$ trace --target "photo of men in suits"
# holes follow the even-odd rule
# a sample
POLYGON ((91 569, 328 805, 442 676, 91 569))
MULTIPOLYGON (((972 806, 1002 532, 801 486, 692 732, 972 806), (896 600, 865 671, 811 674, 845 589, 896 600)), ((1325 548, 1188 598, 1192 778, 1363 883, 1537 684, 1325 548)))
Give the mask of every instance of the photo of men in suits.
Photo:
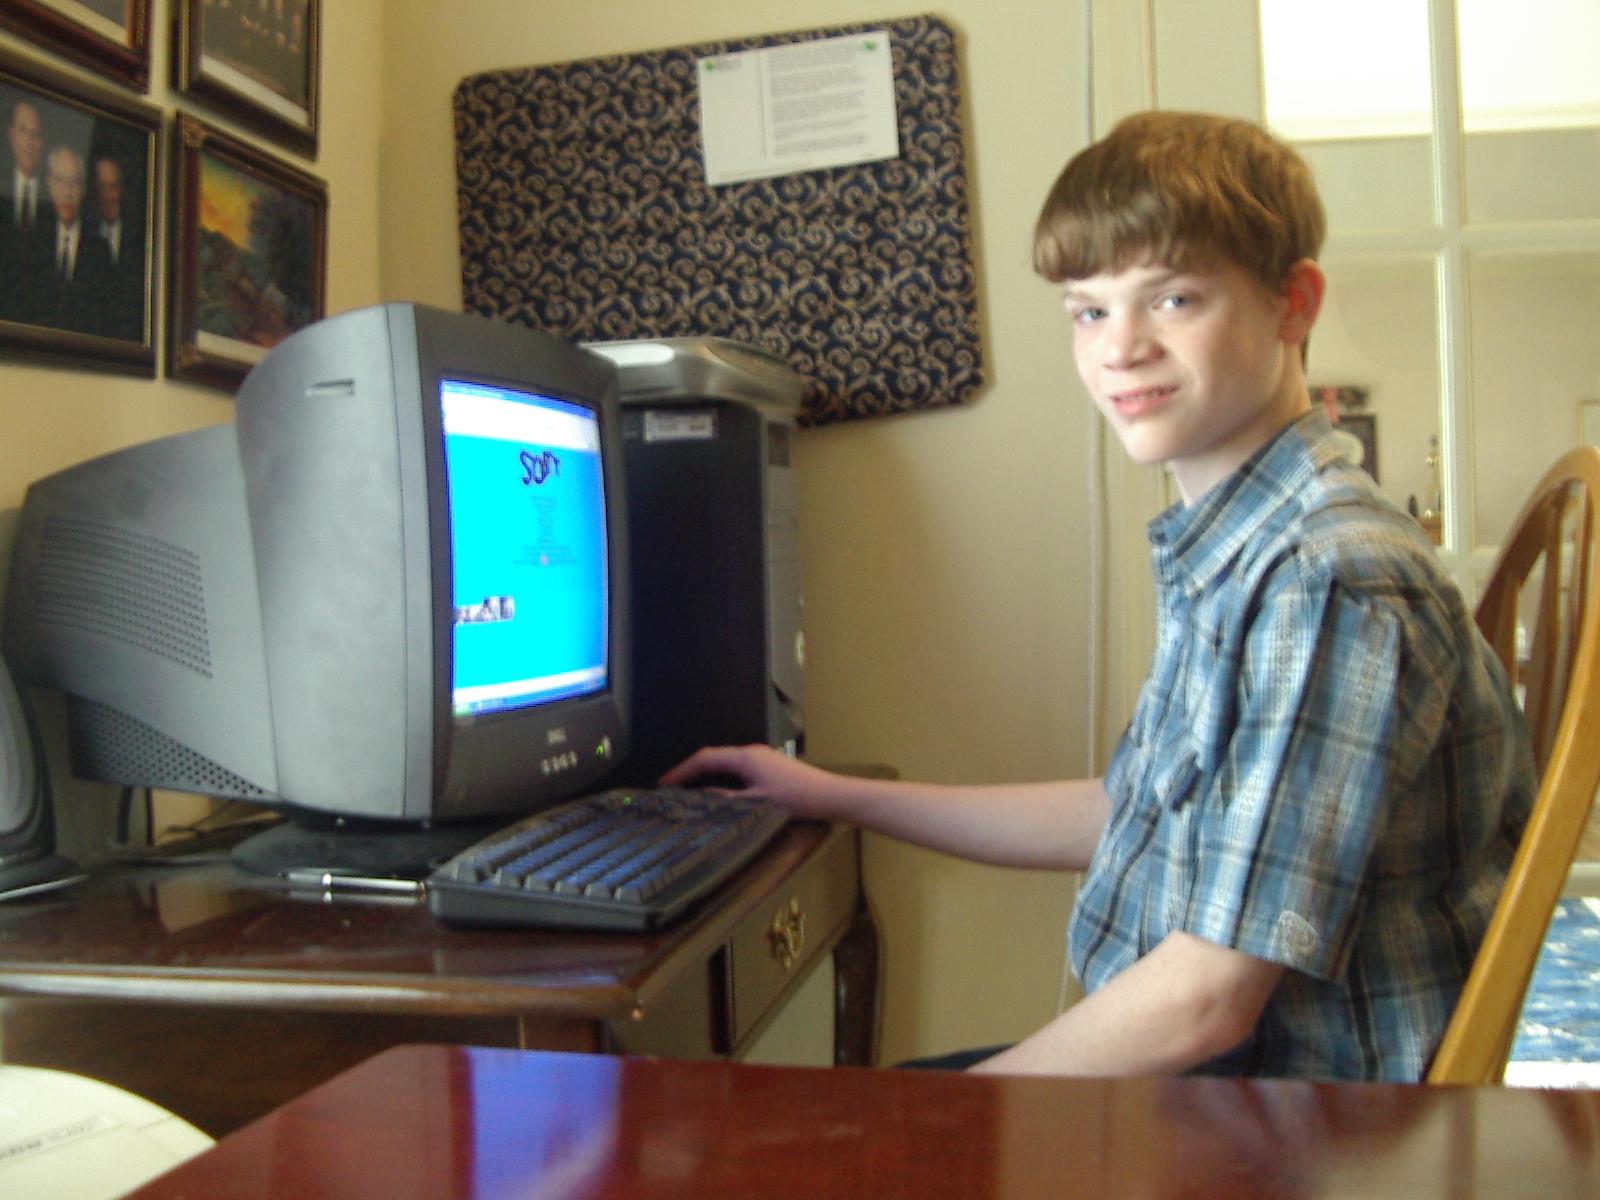
MULTIPOLYGON (((0 322, 143 343, 147 342, 149 232, 147 218, 151 141, 146 133, 110 118, 10 86, 0 86, 0 111, 6 119, 5 158, 0 165, 0 322)), ((13 335, 25 339, 39 336, 18 329, 13 335)))

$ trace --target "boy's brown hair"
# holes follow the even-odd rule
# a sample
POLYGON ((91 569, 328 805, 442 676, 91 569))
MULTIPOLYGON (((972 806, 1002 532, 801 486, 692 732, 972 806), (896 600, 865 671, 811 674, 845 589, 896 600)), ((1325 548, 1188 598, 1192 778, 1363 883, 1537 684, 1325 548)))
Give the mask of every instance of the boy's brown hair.
POLYGON ((1055 283, 1151 261, 1182 270, 1216 254, 1230 259, 1277 292, 1295 261, 1318 256, 1326 228, 1324 210, 1310 169, 1295 151, 1249 121, 1198 113, 1152 111, 1125 118, 1103 139, 1080 152, 1067 164, 1046 198, 1035 229, 1034 266, 1038 273, 1055 283))

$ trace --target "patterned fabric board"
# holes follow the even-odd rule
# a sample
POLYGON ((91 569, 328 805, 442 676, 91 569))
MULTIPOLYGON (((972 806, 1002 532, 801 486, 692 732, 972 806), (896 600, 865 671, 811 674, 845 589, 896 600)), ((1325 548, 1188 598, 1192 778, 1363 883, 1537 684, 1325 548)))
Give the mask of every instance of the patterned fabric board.
POLYGON ((811 383, 800 420, 812 425, 963 403, 984 384, 963 155, 956 36, 937 18, 923 16, 554 65, 493 71, 464 79, 453 96, 464 307, 578 341, 701 335, 731 337, 777 353, 811 383), (900 153, 895 159, 710 187, 702 168, 696 75, 698 58, 878 28, 890 35, 900 153))

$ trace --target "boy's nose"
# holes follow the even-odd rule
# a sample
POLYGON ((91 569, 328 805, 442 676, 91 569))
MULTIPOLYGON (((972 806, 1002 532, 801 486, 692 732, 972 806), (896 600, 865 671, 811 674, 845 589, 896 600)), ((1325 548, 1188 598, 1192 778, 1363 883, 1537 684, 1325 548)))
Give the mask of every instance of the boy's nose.
POLYGON ((1102 342, 1102 360, 1104 365, 1113 369, 1122 369, 1140 364, 1153 354, 1153 345, 1141 321, 1135 315, 1123 314, 1106 317, 1102 342))

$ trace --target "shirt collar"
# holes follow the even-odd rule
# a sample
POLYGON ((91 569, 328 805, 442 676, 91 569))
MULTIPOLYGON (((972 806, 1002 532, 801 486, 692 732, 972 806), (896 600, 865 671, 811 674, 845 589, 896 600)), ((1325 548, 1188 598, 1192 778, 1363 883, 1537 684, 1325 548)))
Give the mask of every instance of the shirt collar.
POLYGON ((1285 505, 1296 503, 1315 474, 1344 457, 1322 408, 1315 407, 1289 424, 1227 478, 1208 491, 1193 507, 1176 503, 1152 520, 1147 529, 1157 581, 1164 586, 1180 583, 1193 595, 1203 590, 1285 505))

